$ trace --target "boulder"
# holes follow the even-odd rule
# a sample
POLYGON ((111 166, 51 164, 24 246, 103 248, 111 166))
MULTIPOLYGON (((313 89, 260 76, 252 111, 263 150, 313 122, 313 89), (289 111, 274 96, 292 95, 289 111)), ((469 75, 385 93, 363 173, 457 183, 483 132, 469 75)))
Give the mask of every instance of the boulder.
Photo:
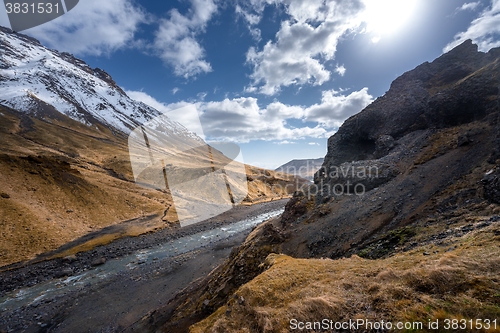
POLYGON ((484 198, 493 203, 500 204, 500 168, 495 169, 497 170, 492 170, 485 175, 481 181, 484 189, 484 198))

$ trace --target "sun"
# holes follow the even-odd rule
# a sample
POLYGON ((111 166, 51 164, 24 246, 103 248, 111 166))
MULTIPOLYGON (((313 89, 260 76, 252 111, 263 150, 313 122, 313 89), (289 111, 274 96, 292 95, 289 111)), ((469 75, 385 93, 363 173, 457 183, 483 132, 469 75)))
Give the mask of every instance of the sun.
POLYGON ((398 33, 416 13, 418 0, 365 0, 366 9, 364 15, 364 20, 367 24, 366 28, 367 32, 373 34, 372 42, 376 43, 385 37, 398 33))

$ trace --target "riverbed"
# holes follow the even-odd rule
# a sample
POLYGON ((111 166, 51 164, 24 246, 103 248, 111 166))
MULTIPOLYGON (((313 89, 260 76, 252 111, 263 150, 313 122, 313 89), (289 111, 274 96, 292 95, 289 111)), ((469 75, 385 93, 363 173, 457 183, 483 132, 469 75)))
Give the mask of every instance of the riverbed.
MULTIPOLYGON (((90 260, 108 254, 102 257, 102 264, 95 266, 76 262, 72 263, 56 260, 50 263, 35 263, 18 269, 0 273, 0 280, 9 281, 11 286, 16 280, 20 280, 20 288, 11 288, 0 295, 0 331, 15 332, 19 331, 32 332, 44 331, 57 332, 115 332, 131 325, 149 312, 165 304, 192 281, 205 276, 227 258, 232 248, 239 245, 253 228, 261 223, 282 213, 286 200, 247 207, 238 207, 224 216, 217 217, 216 223, 206 224, 170 233, 162 239, 160 233, 154 233, 140 237, 132 238, 94 250, 92 254, 79 254, 79 258, 90 260), (38 274, 45 277, 38 280, 26 278, 32 276, 37 266, 62 270, 56 267, 59 262, 63 262, 73 274, 56 278, 46 278, 51 274, 38 274), (116 248, 123 248, 127 244, 123 255, 116 255, 116 248)), ((62 275, 56 271, 55 275, 62 275)))

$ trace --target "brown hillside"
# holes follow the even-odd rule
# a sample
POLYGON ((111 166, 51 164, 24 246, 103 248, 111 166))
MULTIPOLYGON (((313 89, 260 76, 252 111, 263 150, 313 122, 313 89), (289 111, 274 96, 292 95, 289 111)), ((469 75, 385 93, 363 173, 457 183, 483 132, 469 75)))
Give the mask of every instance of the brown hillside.
MULTIPOLYGON (((107 243, 118 237, 140 234, 170 225, 175 226, 176 217, 169 191, 159 191, 138 186, 133 180, 126 137, 103 126, 89 127, 47 108, 36 116, 30 116, 5 107, 0 107, 0 173, 1 191, 0 204, 0 266, 32 258, 39 254, 50 251, 91 232, 132 219, 139 219, 125 224, 114 233, 90 241, 74 250, 87 250, 102 243, 107 243)), ((303 180, 248 166, 249 182, 249 194, 245 204, 285 197, 293 193, 291 186, 288 193, 285 189, 285 184, 303 184, 303 180)))

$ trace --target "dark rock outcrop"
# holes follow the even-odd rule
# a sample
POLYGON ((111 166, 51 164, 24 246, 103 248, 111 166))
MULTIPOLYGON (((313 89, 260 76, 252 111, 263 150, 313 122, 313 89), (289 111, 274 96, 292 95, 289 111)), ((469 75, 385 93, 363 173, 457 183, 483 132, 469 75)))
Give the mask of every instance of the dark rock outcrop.
POLYGON ((99 68, 95 68, 94 70, 93 68, 93 74, 97 77, 106 82, 112 87, 119 91, 121 94, 126 95, 126 94, 116 83, 113 79, 111 75, 105 71, 99 68))
POLYGON ((345 122, 336 134, 329 139, 329 149, 326 159, 334 160, 337 165, 347 161, 361 160, 373 157, 377 141, 381 136, 389 135, 397 139, 414 130, 457 125, 481 118, 494 107, 498 106, 497 100, 490 97, 498 95, 498 77, 493 73, 498 72, 498 63, 495 56, 496 50, 485 53, 478 52, 477 47, 469 40, 431 63, 425 63, 399 77, 392 83, 389 91, 358 114, 353 116, 345 122), (476 75, 470 75, 481 69, 476 75))
MULTIPOLYGON (((328 176, 345 162, 379 159, 393 152, 398 140, 409 134, 418 130, 441 129, 460 125, 483 119, 493 114, 498 110, 499 78, 499 49, 494 49, 487 53, 478 52, 477 47, 468 40, 448 53, 443 55, 431 63, 425 63, 402 75, 392 83, 389 91, 362 111, 348 119, 328 142, 328 150, 323 167, 315 176, 315 183, 324 189, 325 185, 334 186, 339 179, 328 176)), ((469 138, 463 137, 458 144, 462 146, 469 143, 469 138)))
POLYGON ((498 204, 500 204, 500 169, 492 170, 486 174, 482 180, 482 182, 484 189, 484 197, 491 202, 498 204))
POLYGON ((375 158, 379 158, 384 156, 388 154, 395 146, 396 145, 395 141, 393 137, 389 135, 381 135, 376 141, 375 143, 376 147, 375 154, 375 158))

